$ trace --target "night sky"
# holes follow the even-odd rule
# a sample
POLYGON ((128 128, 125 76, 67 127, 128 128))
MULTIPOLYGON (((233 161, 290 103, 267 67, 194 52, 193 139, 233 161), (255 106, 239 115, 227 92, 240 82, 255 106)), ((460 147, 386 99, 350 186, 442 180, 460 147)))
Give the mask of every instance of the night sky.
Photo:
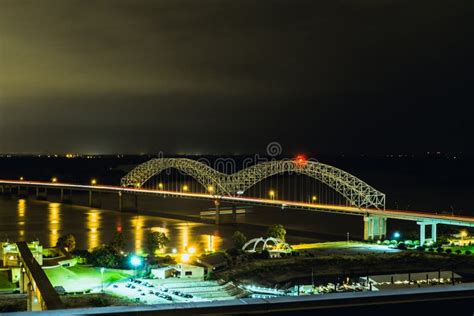
POLYGON ((140 153, 145 152, 215 153, 248 153, 264 151, 268 141, 279 141, 287 152, 368 153, 443 151, 472 152, 472 123, 474 100, 474 1, 452 0, 324 0, 112 0, 108 1, 32 0, 0 0, 0 152, 140 153))

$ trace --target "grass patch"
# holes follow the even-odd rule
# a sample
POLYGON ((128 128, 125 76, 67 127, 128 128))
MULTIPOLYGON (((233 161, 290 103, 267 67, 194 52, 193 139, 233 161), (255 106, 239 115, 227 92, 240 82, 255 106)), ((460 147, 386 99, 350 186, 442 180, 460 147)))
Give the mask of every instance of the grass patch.
POLYGON ((12 290, 17 288, 17 286, 9 281, 9 271, 0 271, 0 290, 12 290))
MULTIPOLYGON (((76 266, 68 268, 60 267, 45 269, 45 272, 53 286, 63 286, 67 292, 81 292, 101 287, 102 279, 100 268, 84 266, 76 266)), ((105 269, 103 276, 104 284, 119 281, 130 277, 132 273, 125 270, 105 269)))

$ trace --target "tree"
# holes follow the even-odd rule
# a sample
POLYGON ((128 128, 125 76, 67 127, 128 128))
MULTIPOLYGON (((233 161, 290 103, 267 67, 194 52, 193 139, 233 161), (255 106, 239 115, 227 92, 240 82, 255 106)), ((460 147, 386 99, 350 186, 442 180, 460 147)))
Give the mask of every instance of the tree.
POLYGON ((111 268, 116 268, 119 264, 117 252, 110 246, 106 245, 104 246, 98 247, 93 250, 90 256, 90 263, 95 266, 111 268))
POLYGON ((247 240, 247 238, 244 234, 239 231, 235 231, 232 237, 232 239, 234 243, 234 247, 238 249, 242 249, 247 240))
POLYGON ((149 231, 147 234, 146 243, 147 249, 150 254, 150 255, 154 256, 156 251, 166 246, 169 242, 170 241, 166 234, 161 232, 157 232, 149 231))
POLYGON ((76 246, 76 241, 74 235, 70 234, 65 235, 61 236, 60 236, 57 241, 56 246, 58 248, 64 248, 68 251, 70 252, 74 251, 74 250, 76 246))
POLYGON ((110 241, 110 246, 116 250, 118 252, 120 252, 124 250, 124 240, 123 233, 121 232, 115 232, 114 236, 111 242, 110 241))
POLYGON ((277 225, 270 226, 267 231, 267 237, 271 237, 275 238, 280 239, 283 241, 285 240, 286 232, 285 228, 280 224, 275 224, 277 225))

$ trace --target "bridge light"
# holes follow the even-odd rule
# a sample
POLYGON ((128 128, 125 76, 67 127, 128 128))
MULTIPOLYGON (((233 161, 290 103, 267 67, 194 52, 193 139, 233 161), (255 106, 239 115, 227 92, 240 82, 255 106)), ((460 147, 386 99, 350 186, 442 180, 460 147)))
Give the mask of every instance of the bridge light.
POLYGON ((160 182, 158 185, 158 187, 160 190, 163 189, 164 186, 163 183, 160 182))
POLYGON ((209 187, 208 185, 208 191, 209 193, 213 193, 214 192, 214 188, 211 184, 209 187))
POLYGON ((97 180, 96 179, 92 179, 91 181, 91 185, 96 185, 97 184, 97 180))
POLYGON ((307 161, 307 159, 305 155, 304 155, 301 154, 296 156, 295 160, 297 164, 302 165, 306 163, 307 161))
POLYGON ((183 185, 182 190, 184 191, 182 192, 187 192, 189 189, 188 185, 183 185))
POLYGON ((55 183, 59 182, 58 181, 57 177, 53 177, 51 180, 51 182, 55 183))
POLYGON ((136 188, 140 188, 141 186, 141 185, 138 181, 135 185, 136 188))
POLYGON ((21 181, 25 180, 24 179, 24 177, 22 176, 18 179, 21 181))
POLYGON ((269 193, 270 198, 274 199, 272 198, 274 198, 276 193, 275 192, 274 190, 270 190, 269 193))
POLYGON ((317 201, 317 196, 315 195, 313 195, 311 199, 313 203, 317 201))

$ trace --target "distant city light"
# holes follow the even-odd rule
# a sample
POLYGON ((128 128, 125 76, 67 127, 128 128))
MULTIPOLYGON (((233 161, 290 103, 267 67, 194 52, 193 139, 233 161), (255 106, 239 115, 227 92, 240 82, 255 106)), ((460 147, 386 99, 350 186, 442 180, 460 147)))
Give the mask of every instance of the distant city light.
POLYGON ((19 179, 20 179, 21 182, 22 180, 23 182, 24 178, 22 175, 19 179))
POLYGON ((92 179, 91 181, 91 185, 96 185, 97 184, 97 180, 96 179, 92 179))

